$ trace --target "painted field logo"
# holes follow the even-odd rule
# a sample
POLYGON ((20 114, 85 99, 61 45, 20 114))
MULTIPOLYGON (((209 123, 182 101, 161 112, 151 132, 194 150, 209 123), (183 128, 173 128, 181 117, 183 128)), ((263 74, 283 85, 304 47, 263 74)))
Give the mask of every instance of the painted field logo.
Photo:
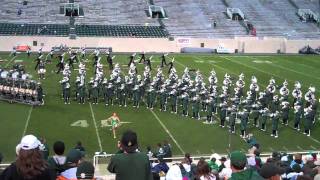
POLYGON ((13 62, 18 63, 20 63, 24 61, 22 60, 16 60, 13 62))
POLYGON ((89 127, 89 125, 87 121, 88 120, 78 120, 74 122, 69 126, 76 127, 81 127, 85 128, 89 127))
POLYGON ((204 61, 202 60, 196 60, 193 62, 200 63, 204 63, 204 61))
POLYGON ((252 62, 262 64, 272 64, 272 62, 271 61, 263 60, 255 60, 252 62))

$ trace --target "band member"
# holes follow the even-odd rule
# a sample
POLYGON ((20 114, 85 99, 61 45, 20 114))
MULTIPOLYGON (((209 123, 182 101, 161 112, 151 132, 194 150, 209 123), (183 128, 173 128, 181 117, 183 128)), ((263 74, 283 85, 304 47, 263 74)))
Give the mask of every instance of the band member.
POLYGON ((168 63, 169 67, 168 73, 169 75, 172 69, 173 67, 174 69, 174 63, 173 65, 174 59, 174 57, 171 61, 171 62, 168 63))
POLYGON ((134 58, 136 55, 136 53, 133 53, 129 58, 128 68, 129 67, 130 67, 132 63, 135 64, 134 62, 134 58))
POLYGON ((59 74, 61 70, 62 71, 64 68, 64 53, 58 56, 59 60, 58 64, 56 66, 58 69, 56 73, 59 74))
POLYGON ((144 61, 149 68, 151 70, 152 70, 151 61, 151 60, 153 56, 151 56, 146 60, 144 61))
POLYGON ((39 66, 38 65, 39 68, 38 69, 39 79, 45 79, 45 74, 46 72, 45 65, 44 61, 41 60, 39 66))
POLYGON ((27 56, 30 57, 31 53, 31 49, 28 45, 27 54, 27 56))
POLYGON ((112 70, 113 70, 114 66, 113 68, 113 60, 115 57, 114 55, 113 57, 109 51, 107 51, 107 62, 109 65, 109 69, 112 70))
POLYGON ((144 63, 146 62, 145 53, 146 52, 144 52, 140 54, 141 56, 140 60, 139 61, 140 64, 143 60, 143 64, 144 63))
POLYGON ((41 47, 38 51, 38 56, 40 56, 44 53, 42 53, 42 49, 41 47))
POLYGON ((84 59, 86 55, 86 50, 83 46, 83 48, 81 48, 81 58, 84 59))
POLYGON ((161 57, 161 67, 164 67, 164 65, 167 65, 166 60, 165 56, 166 57, 168 54, 163 54, 161 57))
POLYGON ((36 60, 35 59, 36 65, 34 69, 37 70, 39 65, 40 65, 41 60, 42 56, 41 54, 40 56, 38 56, 36 60))
POLYGON ((13 47, 13 49, 11 53, 11 55, 15 57, 17 53, 16 47, 13 47))

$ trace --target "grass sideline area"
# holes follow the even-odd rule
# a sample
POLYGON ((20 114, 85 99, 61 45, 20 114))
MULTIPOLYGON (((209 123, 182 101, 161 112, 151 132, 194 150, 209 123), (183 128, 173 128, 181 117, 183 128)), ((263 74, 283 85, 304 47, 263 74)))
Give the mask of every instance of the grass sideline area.
MULTIPOLYGON (((62 74, 54 74, 58 59, 53 59, 53 63, 46 66, 47 71, 45 80, 41 80, 45 95, 45 106, 34 107, 20 104, 10 104, 6 102, 0 102, 0 151, 4 156, 3 162, 13 162, 15 155, 15 147, 24 134, 33 134, 39 137, 45 137, 49 146, 51 155, 53 142, 60 139, 66 143, 66 151, 74 147, 76 142, 80 140, 86 149, 88 158, 92 157, 94 153, 101 150, 110 153, 116 152, 117 139, 113 139, 112 132, 109 127, 101 127, 101 121, 106 119, 116 112, 122 121, 128 122, 120 127, 117 132, 118 139, 122 132, 129 128, 137 132, 141 151, 145 151, 148 144, 155 150, 156 144, 166 139, 172 145, 173 155, 180 155, 186 152, 196 155, 210 154, 215 152, 224 154, 234 150, 246 150, 249 146, 239 137, 239 125, 237 125, 237 135, 231 134, 224 128, 220 128, 217 124, 209 125, 196 120, 167 112, 160 112, 158 106, 153 111, 148 109, 143 105, 138 109, 132 107, 131 102, 128 107, 106 106, 102 102, 97 105, 88 104, 81 105, 74 101, 69 105, 65 105, 61 97, 61 87, 58 81, 62 79, 62 74), (85 121, 87 125, 70 126, 79 120, 85 121)), ((298 79, 302 84, 303 94, 307 90, 310 84, 315 85, 317 98, 320 97, 320 56, 280 55, 227 55, 176 54, 168 56, 176 58, 174 63, 180 78, 185 67, 200 70, 206 81, 213 67, 216 72, 220 85, 226 72, 234 79, 238 79, 238 75, 244 72, 247 90, 252 74, 257 77, 260 90, 265 88, 272 76, 276 80, 276 85, 281 85, 285 79, 289 82, 290 100, 292 100, 291 93, 294 82, 298 79)), ((311 138, 292 130, 293 114, 290 115, 290 127, 286 127, 280 124, 279 129, 279 139, 270 138, 271 119, 268 123, 268 132, 263 132, 254 127, 252 121, 249 125, 248 131, 253 133, 260 144, 263 152, 280 151, 311 151, 320 149, 320 137, 319 114, 318 112, 316 126, 312 129, 311 138)), ((20 63, 24 65, 28 73, 32 74, 34 79, 39 79, 35 69, 36 52, 29 59, 26 54, 19 54, 14 59, 7 53, 0 53, 0 66, 10 68, 15 63, 20 63)), ((115 63, 120 63, 122 72, 127 73, 128 54, 116 54, 115 63)), ((86 84, 93 75, 92 57, 88 57, 90 61, 86 63, 87 73, 86 84)), ((152 63, 153 69, 152 76, 156 74, 156 69, 160 62, 160 55, 154 55, 152 63)), ((105 55, 101 55, 105 73, 109 79, 109 73, 105 55)), ((75 77, 78 72, 73 70, 71 81, 71 91, 75 90, 75 77)), ((138 74, 142 74, 144 65, 138 64, 138 74)), ((162 71, 167 74, 168 66, 162 71)))

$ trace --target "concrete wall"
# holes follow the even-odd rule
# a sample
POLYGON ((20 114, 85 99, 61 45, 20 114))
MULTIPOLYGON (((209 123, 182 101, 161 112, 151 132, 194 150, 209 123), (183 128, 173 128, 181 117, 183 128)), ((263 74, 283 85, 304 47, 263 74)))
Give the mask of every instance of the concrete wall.
POLYGON ((218 46, 222 46, 229 49, 238 49, 238 52, 249 53, 275 53, 279 50, 283 53, 298 53, 298 50, 307 45, 316 48, 320 46, 320 40, 288 40, 284 38, 268 38, 246 37, 237 37, 233 39, 213 39, 191 38, 177 38, 173 41, 163 38, 115 38, 93 37, 80 37, 75 40, 71 40, 67 37, 52 37, 30 36, 0 36, 0 51, 11 51, 13 46, 18 45, 30 45, 33 50, 37 50, 42 46, 44 51, 49 51, 53 46, 57 46, 61 44, 73 47, 80 47, 84 46, 89 47, 112 47, 114 52, 138 52, 142 51, 151 52, 180 52, 181 47, 200 47, 202 42, 205 48, 215 48, 218 46), (33 41, 37 41, 37 46, 33 46, 33 41))

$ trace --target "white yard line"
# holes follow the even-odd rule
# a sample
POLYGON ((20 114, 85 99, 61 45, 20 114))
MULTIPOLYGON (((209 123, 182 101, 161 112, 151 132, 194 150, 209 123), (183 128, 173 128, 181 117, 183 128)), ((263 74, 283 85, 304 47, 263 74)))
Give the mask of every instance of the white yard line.
POLYGON ((15 55, 13 58, 8 61, 4 67, 6 68, 16 57, 15 55))
MULTIPOLYGON (((236 63, 247 67, 251 69, 253 69, 262 73, 270 75, 272 77, 277 77, 281 79, 287 79, 283 77, 275 74, 270 73, 266 71, 264 71, 258 68, 242 63, 241 63, 238 61, 233 61, 232 59, 225 57, 220 56, 223 58, 236 63)), ((291 82, 295 82, 294 80, 288 79, 287 80, 291 82)))
POLYGON ((27 118, 23 132, 22 137, 25 136, 29 123, 31 115, 33 110, 33 106, 31 106, 30 110, 29 110, 27 118))
POLYGON ((101 153, 102 151, 102 145, 98 129, 96 122, 95 116, 93 111, 91 103, 89 103, 90 108, 93 121, 95 128, 97 138, 100 150, 101 153))
POLYGON ((158 121, 162 127, 169 136, 179 149, 184 156, 185 152, 181 147, 177 141, 171 133, 164 124, 153 110, 149 109, 150 111, 153 115, 158 121))
MULTIPOLYGON (((268 65, 280 68, 280 69, 284 69, 284 70, 293 72, 294 73, 299 74, 306 77, 313 78, 320 80, 320 78, 314 76, 308 75, 308 74, 297 71, 296 71, 292 69, 287 68, 280 65, 278 65, 274 63, 272 63, 268 64, 268 65)), ((263 59, 255 58, 249 58, 252 59, 257 60, 261 60, 263 59)))
MULTIPOLYGON (((300 133, 302 134, 311 140, 319 144, 320 144, 320 141, 310 136, 307 136, 303 134, 303 132, 300 133)), ((296 131, 293 127, 289 125, 288 127, 295 131, 296 131)))

